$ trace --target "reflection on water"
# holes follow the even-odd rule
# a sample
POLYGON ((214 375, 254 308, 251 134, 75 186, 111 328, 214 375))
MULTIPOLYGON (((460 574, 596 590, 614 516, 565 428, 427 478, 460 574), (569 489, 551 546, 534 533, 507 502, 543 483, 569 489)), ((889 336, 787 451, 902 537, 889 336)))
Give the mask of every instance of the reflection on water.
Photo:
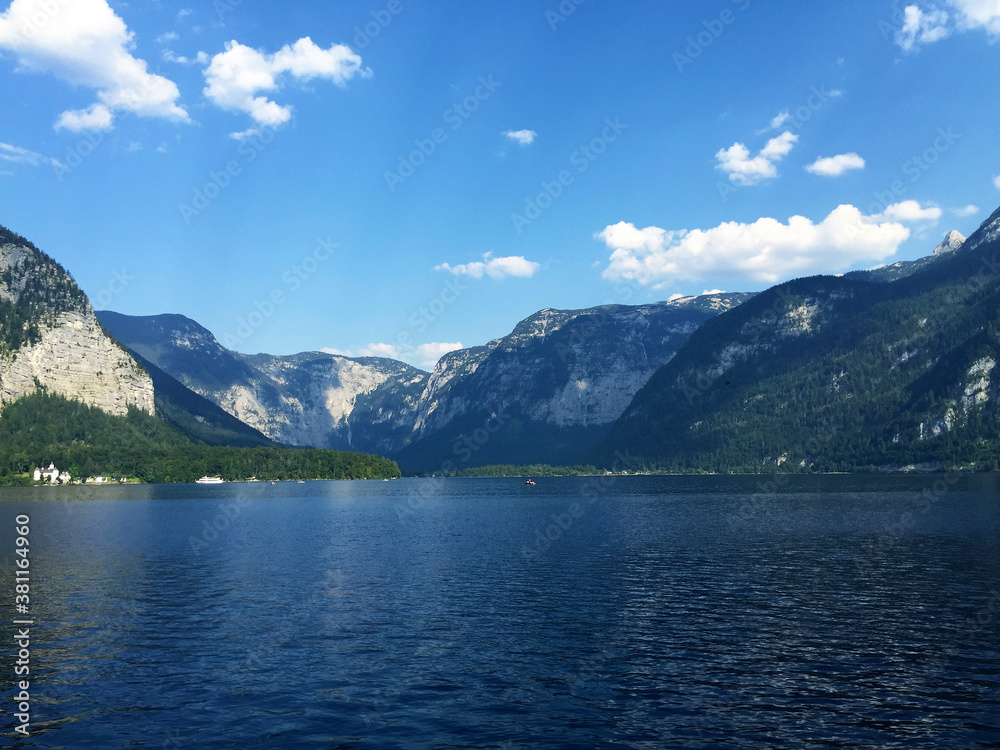
MULTIPOLYGON (((514 480, 474 480, 45 489, 0 492, 0 559, 11 550, 14 515, 32 516, 32 609, 39 620, 32 646, 33 736, 24 747, 654 748, 666 747, 960 748, 1000 746, 1000 495, 990 475, 953 481, 934 496, 934 478, 796 477, 777 489, 752 478, 543 479, 533 488, 514 480)), ((8 623, 13 614, 6 596, 1 614, 8 623)))

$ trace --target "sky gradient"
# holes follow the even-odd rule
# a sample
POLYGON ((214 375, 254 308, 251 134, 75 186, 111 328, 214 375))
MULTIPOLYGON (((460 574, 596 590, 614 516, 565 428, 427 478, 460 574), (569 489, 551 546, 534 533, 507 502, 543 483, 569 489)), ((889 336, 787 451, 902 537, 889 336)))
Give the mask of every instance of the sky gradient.
POLYGON ((969 235, 1000 203, 1000 7, 995 0, 947 0, 939 5, 851 1, 833 4, 723 0, 707 3, 522 0, 516 3, 238 1, 125 3, 100 0, 17 0, 0 4, 0 71, 6 107, 0 130, 0 223, 26 236, 67 267, 98 307, 138 315, 172 312, 192 317, 237 351, 282 354, 313 350, 394 356, 426 368, 452 347, 484 344, 539 309, 652 302, 709 290, 754 291, 795 276, 841 272, 927 255, 951 228, 969 235))

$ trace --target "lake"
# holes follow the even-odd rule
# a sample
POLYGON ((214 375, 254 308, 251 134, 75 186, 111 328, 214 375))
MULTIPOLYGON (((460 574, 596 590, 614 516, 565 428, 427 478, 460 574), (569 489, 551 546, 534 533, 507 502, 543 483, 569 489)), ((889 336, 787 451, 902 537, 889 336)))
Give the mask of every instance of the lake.
POLYGON ((71 748, 761 748, 999 748, 1000 736, 1000 477, 928 475, 889 477, 679 477, 541 478, 531 488, 518 479, 416 479, 358 482, 0 489, 3 642, 1 736, 20 747, 71 748), (30 738, 15 734, 14 618, 33 617, 30 641, 30 738), (30 612, 14 611, 15 518, 30 516, 30 612))

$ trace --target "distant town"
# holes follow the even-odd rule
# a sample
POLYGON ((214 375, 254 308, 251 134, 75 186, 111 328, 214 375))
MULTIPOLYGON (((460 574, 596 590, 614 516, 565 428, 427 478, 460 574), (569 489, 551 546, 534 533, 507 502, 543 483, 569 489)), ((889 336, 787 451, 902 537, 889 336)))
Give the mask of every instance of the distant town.
POLYGON ((33 479, 36 483, 56 485, 75 484, 115 484, 138 483, 139 479, 130 479, 124 476, 117 477, 105 476, 91 476, 82 480, 78 479, 74 480, 68 472, 60 470, 51 462, 48 468, 34 468, 33 479))

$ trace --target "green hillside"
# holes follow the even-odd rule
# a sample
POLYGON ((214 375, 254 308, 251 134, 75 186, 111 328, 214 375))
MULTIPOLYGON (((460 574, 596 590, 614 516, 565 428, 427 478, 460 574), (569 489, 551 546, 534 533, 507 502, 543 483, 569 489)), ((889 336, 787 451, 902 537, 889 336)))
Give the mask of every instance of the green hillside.
POLYGON ((1000 360, 1000 280, 996 256, 1000 246, 996 235, 1000 211, 957 252, 920 272, 886 285, 833 276, 802 279, 776 287, 705 324, 670 362, 656 373, 608 435, 597 458, 599 465, 609 463, 616 450, 638 457, 637 467, 663 470, 729 472, 787 470, 852 471, 925 464, 974 469, 1000 469, 1000 404, 995 367, 1000 360))
POLYGON ((146 482, 191 482, 205 475, 217 475, 229 481, 255 478, 266 480, 392 478, 400 475, 395 463, 384 458, 357 453, 272 447, 244 447, 212 446, 192 441, 174 426, 133 409, 127 417, 114 417, 78 402, 40 392, 7 405, 0 413, 0 485, 27 484, 33 468, 53 463, 77 480, 91 476, 124 476, 146 482))

